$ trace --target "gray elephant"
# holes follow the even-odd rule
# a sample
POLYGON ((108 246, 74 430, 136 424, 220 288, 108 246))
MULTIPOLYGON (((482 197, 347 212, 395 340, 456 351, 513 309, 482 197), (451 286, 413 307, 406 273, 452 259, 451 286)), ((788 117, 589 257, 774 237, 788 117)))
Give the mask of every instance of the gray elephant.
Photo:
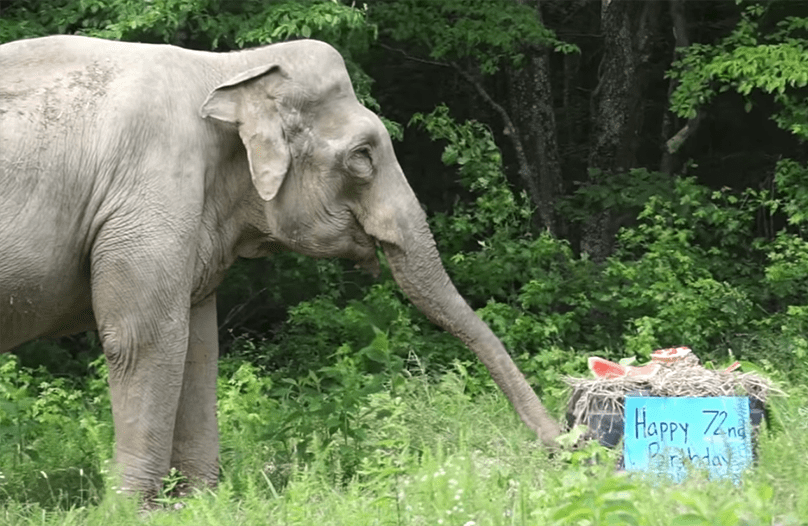
POLYGON ((216 418, 217 332, 215 289, 236 257, 261 257, 285 249, 316 257, 345 257, 369 269, 377 268, 376 247, 384 250, 396 280, 414 304, 433 321, 462 340, 482 360, 523 421, 547 444, 560 432, 499 341, 459 295, 442 266, 424 214, 395 157, 390 138, 378 117, 358 103, 340 54, 326 43, 305 40, 222 54, 193 51, 170 46, 114 42, 75 36, 52 36, 0 45, 0 353, 29 340, 97 329, 109 365, 117 460, 125 490, 152 494, 172 466, 199 483, 215 484, 218 474, 218 434, 216 418))

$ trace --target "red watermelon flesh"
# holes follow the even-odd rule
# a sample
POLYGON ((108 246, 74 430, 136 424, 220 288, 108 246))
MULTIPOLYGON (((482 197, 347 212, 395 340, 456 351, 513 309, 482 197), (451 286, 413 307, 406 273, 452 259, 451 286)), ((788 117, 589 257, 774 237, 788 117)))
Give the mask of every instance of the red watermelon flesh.
POLYGON ((632 366, 626 366, 598 357, 588 357, 588 363, 589 367, 593 374, 598 378, 617 378, 625 376, 636 377, 650 377, 657 373, 661 366, 659 363, 649 363, 643 366, 636 367, 632 366))
POLYGON ((661 364, 652 362, 640 367, 629 367, 627 376, 634 377, 649 377, 654 375, 661 368, 661 364))
POLYGON ((615 378, 625 376, 627 371, 625 366, 599 357, 588 357, 588 364, 589 368, 596 377, 601 378, 615 378))

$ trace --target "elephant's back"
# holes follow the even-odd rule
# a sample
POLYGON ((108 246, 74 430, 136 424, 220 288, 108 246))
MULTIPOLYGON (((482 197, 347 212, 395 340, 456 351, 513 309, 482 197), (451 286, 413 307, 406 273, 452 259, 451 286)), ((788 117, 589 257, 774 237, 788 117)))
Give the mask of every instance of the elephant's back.
POLYGON ((78 95, 86 102, 83 93, 91 94, 96 98, 105 94, 108 88, 128 70, 138 67, 138 63, 147 60, 151 46, 118 42, 70 35, 57 35, 16 41, 0 45, 0 108, 6 111, 19 108, 28 101, 47 99, 49 103, 56 104, 63 99, 78 95))
POLYGON ((103 117, 108 99, 120 86, 124 66, 114 52, 120 43, 79 37, 55 36, 13 42, 0 46, 0 151, 4 153, 0 158, 0 174, 5 170, 41 172, 47 170, 49 162, 63 162, 67 148, 75 148, 78 138, 93 139, 85 134, 103 117))
POLYGON ((79 119, 98 116, 100 109, 108 110, 107 114, 113 114, 125 108, 127 103, 153 105, 194 90, 195 85, 209 63, 216 61, 216 54, 184 49, 169 45, 147 44, 113 41, 73 35, 55 35, 46 37, 15 41, 0 46, 0 119, 26 114, 25 124, 29 127, 33 124, 47 125, 70 124, 79 119))
POLYGON ((95 61, 119 64, 123 67, 136 67, 140 62, 151 63, 160 59, 161 55, 172 54, 206 56, 216 56, 213 53, 189 50, 165 44, 153 44, 125 42, 75 35, 53 35, 8 42, 0 45, 0 66, 4 74, 0 81, 0 85, 5 84, 8 79, 18 73, 37 71, 47 76, 49 72, 58 72, 59 68, 72 64, 85 64, 95 61))
POLYGON ((119 42, 78 36, 59 35, 0 44, 0 210, 0 215, 12 213, 15 206, 45 198, 42 194, 69 196, 73 203, 106 193, 103 185, 132 173, 143 155, 177 138, 182 129, 192 133, 202 123, 196 112, 205 95, 204 89, 194 89, 194 77, 200 75, 209 54, 185 50, 171 46, 119 42))

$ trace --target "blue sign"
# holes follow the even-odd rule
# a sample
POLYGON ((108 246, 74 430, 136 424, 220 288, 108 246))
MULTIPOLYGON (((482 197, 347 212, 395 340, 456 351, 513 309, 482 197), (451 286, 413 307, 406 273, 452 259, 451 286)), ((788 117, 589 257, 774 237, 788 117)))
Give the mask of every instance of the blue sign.
POLYGON ((706 470, 710 478, 730 478, 737 483, 742 472, 751 466, 752 460, 750 410, 748 397, 642 397, 626 396, 625 401, 624 460, 626 470, 646 472, 669 476, 675 482, 683 481, 691 470, 706 470))

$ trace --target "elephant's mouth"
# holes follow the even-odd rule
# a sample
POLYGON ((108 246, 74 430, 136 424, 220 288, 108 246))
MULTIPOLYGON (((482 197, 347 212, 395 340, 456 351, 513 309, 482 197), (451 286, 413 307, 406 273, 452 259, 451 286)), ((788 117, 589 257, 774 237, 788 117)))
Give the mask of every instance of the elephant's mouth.
POLYGON ((348 259, 355 261, 355 268, 363 269, 373 275, 374 279, 378 277, 380 273, 380 265, 377 251, 379 248, 379 241, 364 230, 354 214, 351 212, 355 227, 352 236, 352 254, 348 255, 348 259))
POLYGON ((361 269, 367 271, 376 279, 380 273, 380 264, 377 251, 380 245, 376 239, 362 232, 362 239, 356 240, 356 245, 357 250, 348 258, 355 261, 355 268, 361 269))

